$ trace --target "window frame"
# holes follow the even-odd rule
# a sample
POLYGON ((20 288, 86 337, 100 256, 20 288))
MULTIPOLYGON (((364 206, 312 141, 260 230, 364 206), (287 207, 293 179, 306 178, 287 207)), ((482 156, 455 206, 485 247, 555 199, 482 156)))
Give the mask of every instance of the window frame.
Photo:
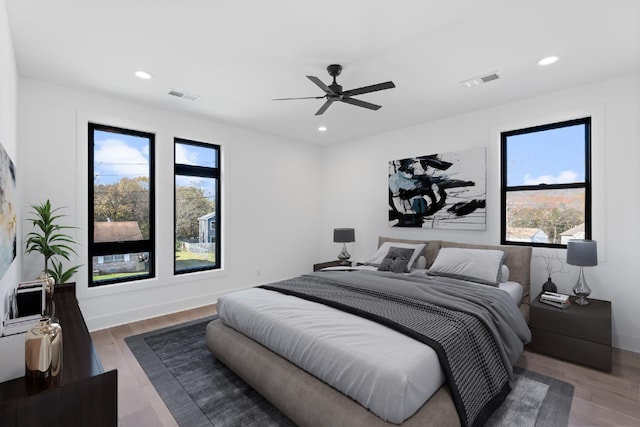
POLYGON ((155 261, 156 257, 155 242, 155 134, 146 132, 89 122, 88 127, 88 237, 88 280, 88 287, 101 287, 107 285, 144 280, 155 277, 155 261), (95 199, 94 176, 94 158, 95 144, 94 131, 101 131, 141 137, 149 139, 149 238, 145 240, 135 241, 105 242, 94 243, 94 220, 95 210, 94 203, 95 199), (148 253, 150 261, 148 264, 149 274, 105 280, 93 282, 93 258, 108 255, 130 254, 132 253, 148 253))
POLYGON ((216 180, 216 195, 214 204, 215 214, 215 226, 216 234, 215 245, 216 261, 213 266, 195 267, 178 271, 176 265, 175 252, 173 259, 173 267, 174 275, 181 275, 205 271, 220 270, 222 266, 221 226, 222 212, 221 207, 222 203, 221 198, 221 146, 217 144, 209 143, 178 137, 174 137, 174 198, 173 244, 176 248, 177 242, 176 230, 177 224, 177 204, 176 199, 177 195, 176 178, 178 175, 183 176, 190 176, 204 178, 211 178, 216 180), (191 145, 209 149, 213 149, 216 151, 217 163, 216 167, 210 167, 182 164, 176 163, 176 148, 177 144, 191 145))
POLYGON ((592 130, 591 126, 592 118, 589 116, 514 130, 501 132, 500 145, 501 198, 500 239, 502 245, 527 246, 545 248, 566 248, 567 244, 555 243, 521 242, 507 240, 507 192, 524 191, 540 191, 574 189, 584 189, 585 195, 584 207, 585 231, 585 239, 592 239, 592 185, 591 148, 592 130), (564 184, 544 184, 511 186, 507 186, 508 164, 507 139, 511 136, 526 134, 573 126, 583 124, 585 128, 584 175, 584 181, 564 184))

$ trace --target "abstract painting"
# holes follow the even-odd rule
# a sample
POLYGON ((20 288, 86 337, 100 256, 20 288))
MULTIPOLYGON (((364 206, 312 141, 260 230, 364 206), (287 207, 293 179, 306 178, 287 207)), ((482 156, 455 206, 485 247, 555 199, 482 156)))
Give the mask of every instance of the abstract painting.
POLYGON ((486 230, 486 147, 475 149, 394 160, 389 162, 389 222, 392 227, 407 227, 441 229, 486 230))
POLYGON ((3 277, 16 256, 16 237, 17 233, 16 212, 16 179, 15 166, 0 142, 0 279, 3 277))

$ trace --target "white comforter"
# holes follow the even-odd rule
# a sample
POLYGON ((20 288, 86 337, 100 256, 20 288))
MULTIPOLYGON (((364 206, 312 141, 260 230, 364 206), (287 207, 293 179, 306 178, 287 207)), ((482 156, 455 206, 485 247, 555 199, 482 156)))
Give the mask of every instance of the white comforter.
MULTIPOLYGON (((254 340, 352 398, 384 420, 399 424, 412 415, 435 393, 445 380, 437 355, 432 348, 375 322, 323 305, 264 289, 253 288, 228 294, 218 300, 218 312, 223 323, 254 340)), ((522 292, 519 283, 501 286, 518 302, 522 292)))
POLYGON ((319 304, 271 291, 255 288, 226 295, 218 301, 218 312, 223 323, 251 338, 354 399, 383 419, 395 423, 400 423, 417 411, 445 380, 436 353, 432 348, 377 323, 319 304))

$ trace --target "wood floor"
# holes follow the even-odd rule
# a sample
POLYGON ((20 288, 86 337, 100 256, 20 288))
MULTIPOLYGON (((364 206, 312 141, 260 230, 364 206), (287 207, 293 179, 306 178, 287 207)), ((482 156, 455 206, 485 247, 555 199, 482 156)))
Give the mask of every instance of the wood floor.
MULTIPOLYGON (((613 356, 613 369, 611 374, 554 359, 540 354, 526 351, 518 363, 521 367, 571 383, 575 388, 569 426, 621 426, 640 427, 640 354, 614 349, 613 356)), ((119 423, 121 427, 176 426, 174 419, 149 381, 124 341, 126 337, 215 314, 215 305, 204 307, 94 332, 91 334, 105 370, 118 369, 118 399, 119 423)))

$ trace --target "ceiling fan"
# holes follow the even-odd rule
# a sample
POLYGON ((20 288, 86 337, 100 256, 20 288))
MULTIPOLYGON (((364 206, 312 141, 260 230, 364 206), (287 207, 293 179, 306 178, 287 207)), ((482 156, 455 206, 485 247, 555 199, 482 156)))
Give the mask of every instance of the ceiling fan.
POLYGON ((349 90, 343 91, 341 85, 337 84, 336 77, 342 72, 342 66, 338 64, 332 64, 327 67, 328 74, 333 77, 333 83, 327 86, 318 78, 314 76, 306 76, 310 80, 325 92, 325 96, 289 98, 280 98, 272 100, 320 99, 326 98, 326 102, 321 107, 314 115, 322 115, 329 107, 332 103, 337 101, 373 110, 378 110, 382 106, 352 98, 352 96, 393 88, 395 87, 394 83, 390 81, 349 90))

